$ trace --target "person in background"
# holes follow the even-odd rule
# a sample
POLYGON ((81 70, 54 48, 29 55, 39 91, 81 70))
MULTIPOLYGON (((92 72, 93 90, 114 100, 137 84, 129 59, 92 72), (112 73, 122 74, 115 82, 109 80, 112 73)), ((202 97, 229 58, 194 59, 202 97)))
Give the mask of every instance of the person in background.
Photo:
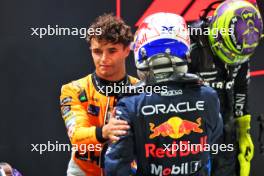
POLYGON ((205 83, 213 88, 217 91, 220 101, 220 108, 224 124, 224 133, 219 139, 218 144, 231 144, 235 147, 233 151, 225 152, 220 152, 212 159, 212 176, 248 176, 250 173, 250 162, 254 154, 254 145, 251 138, 250 131, 250 126, 251 116, 248 107, 248 88, 250 76, 249 73, 249 60, 259 43, 263 29, 263 22, 259 11, 254 5, 247 1, 241 0, 228 0, 221 3, 215 11, 212 17, 207 17, 207 13, 212 9, 208 8, 200 20, 192 24, 192 28, 199 28, 204 31, 209 29, 209 35, 191 35, 192 44, 191 51, 191 63, 189 64, 190 72, 197 74, 202 77, 205 83))
POLYGON ((20 172, 13 168, 12 167, 11 165, 5 162, 0 162, 0 176, 22 176, 20 172))

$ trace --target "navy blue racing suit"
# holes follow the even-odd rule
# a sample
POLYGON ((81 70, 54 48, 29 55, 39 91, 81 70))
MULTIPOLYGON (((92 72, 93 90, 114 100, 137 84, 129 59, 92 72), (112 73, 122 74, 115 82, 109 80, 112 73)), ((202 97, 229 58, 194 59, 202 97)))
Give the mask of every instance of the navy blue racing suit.
POLYGON ((210 155, 211 147, 216 139, 222 134, 223 123, 220 113, 220 106, 217 94, 212 88, 202 85, 196 82, 176 82, 172 81, 161 84, 156 84, 151 86, 166 86, 166 91, 139 94, 123 98, 118 101, 116 108, 116 116, 127 121, 131 127, 127 135, 121 137, 119 141, 111 144, 106 153, 105 160, 105 171, 107 176, 128 176, 130 172, 130 164, 135 158, 137 162, 137 171, 136 175, 143 176, 150 176, 155 175, 159 176, 168 175, 184 175, 207 176, 210 174, 210 155))

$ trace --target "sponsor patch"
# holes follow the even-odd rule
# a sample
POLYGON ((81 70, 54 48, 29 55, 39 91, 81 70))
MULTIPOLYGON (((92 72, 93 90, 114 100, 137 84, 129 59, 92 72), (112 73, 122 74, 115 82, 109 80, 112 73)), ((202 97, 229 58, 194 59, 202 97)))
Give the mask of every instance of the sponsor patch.
POLYGON ((70 112, 65 115, 63 115, 63 119, 65 119, 65 120, 69 118, 71 118, 75 116, 75 113, 74 112, 70 112))
POLYGON ((97 116, 99 115, 100 107, 90 104, 87 109, 87 112, 92 115, 97 116))
POLYGON ((65 98, 61 100, 60 105, 62 106, 66 104, 71 102, 72 101, 72 97, 70 95, 69 97, 65 97, 65 98))
POLYGON ((80 93, 79 98, 79 100, 82 102, 87 102, 88 101, 87 96, 85 90, 84 90, 80 93))
POLYGON ((70 111, 71 110, 71 106, 69 105, 64 105, 61 109, 62 116, 66 116, 70 111))
POLYGON ((169 175, 173 176, 174 175, 189 175, 194 173, 198 171, 201 167, 201 160, 197 161, 194 161, 182 163, 180 165, 176 165, 174 164, 170 167, 166 167, 162 165, 151 164, 151 174, 158 176, 162 176, 169 175))
POLYGON ((66 127, 68 129, 71 127, 69 126, 75 125, 75 118, 70 118, 70 119, 65 121, 66 127))

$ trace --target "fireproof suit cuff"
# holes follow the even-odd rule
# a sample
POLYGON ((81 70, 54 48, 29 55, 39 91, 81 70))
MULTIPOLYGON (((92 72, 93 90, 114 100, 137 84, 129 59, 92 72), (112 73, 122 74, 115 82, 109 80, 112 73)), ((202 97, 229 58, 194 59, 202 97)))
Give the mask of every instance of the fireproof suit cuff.
POLYGON ((102 127, 96 127, 96 138, 99 142, 103 143, 107 141, 107 139, 103 138, 102 131, 102 127))

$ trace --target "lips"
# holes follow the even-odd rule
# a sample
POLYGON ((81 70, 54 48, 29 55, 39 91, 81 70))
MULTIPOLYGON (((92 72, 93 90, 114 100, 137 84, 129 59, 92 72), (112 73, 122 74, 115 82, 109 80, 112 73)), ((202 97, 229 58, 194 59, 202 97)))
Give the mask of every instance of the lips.
POLYGON ((107 69, 111 68, 111 65, 101 65, 99 66, 103 69, 107 69))

